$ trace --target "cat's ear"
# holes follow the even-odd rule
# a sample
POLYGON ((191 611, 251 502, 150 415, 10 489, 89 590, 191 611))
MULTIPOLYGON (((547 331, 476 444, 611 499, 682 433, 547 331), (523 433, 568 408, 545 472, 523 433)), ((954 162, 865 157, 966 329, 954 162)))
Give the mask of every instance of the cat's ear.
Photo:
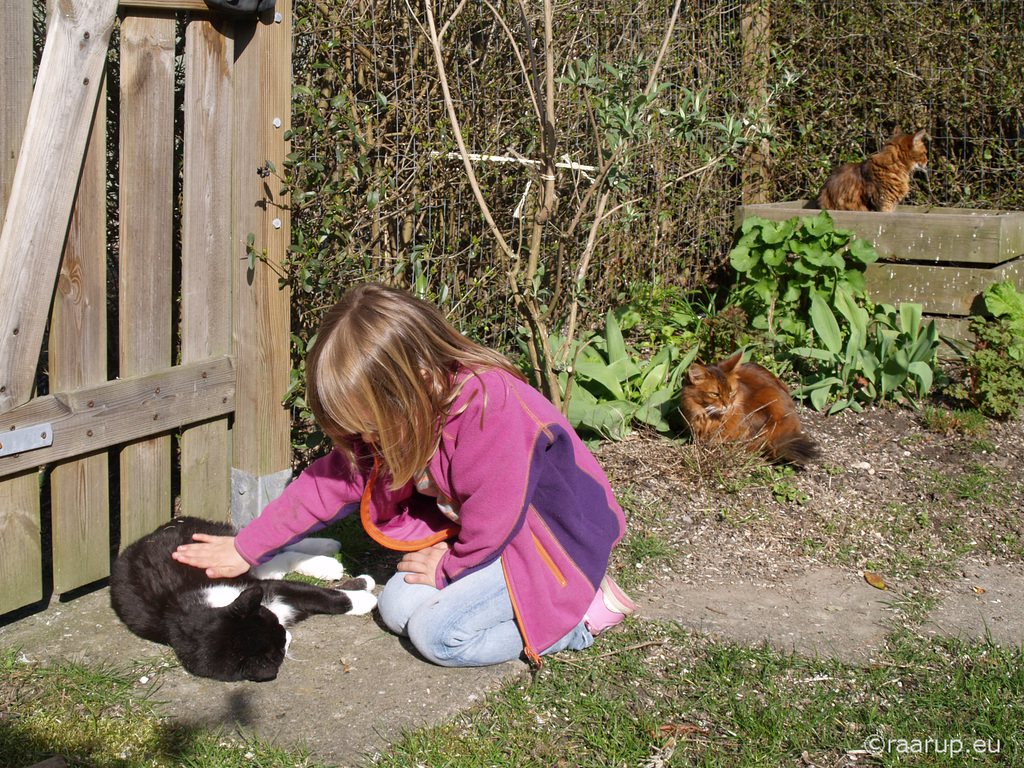
POLYGON ((740 349, 730 357, 719 364, 719 368, 726 372, 730 372, 742 361, 743 351, 744 350, 740 349))
POLYGON ((231 603, 229 607, 232 614, 239 617, 245 617, 259 610, 264 595, 262 587, 257 584, 245 590, 231 603))
POLYGON ((708 375, 704 366, 697 364, 692 364, 688 370, 688 375, 689 381, 693 384, 698 384, 706 379, 708 375))
POLYGON ((930 138, 926 130, 922 129, 913 134, 913 140, 915 144, 923 144, 925 140, 930 138))

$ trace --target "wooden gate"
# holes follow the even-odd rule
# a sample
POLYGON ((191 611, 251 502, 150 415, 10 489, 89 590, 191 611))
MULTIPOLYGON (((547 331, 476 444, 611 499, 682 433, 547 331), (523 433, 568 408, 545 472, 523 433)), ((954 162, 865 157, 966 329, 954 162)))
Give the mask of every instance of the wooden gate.
POLYGON ((6 211, 0 236, 0 615, 48 598, 107 577, 113 536, 125 545, 170 517, 179 492, 181 513, 226 520, 230 517, 233 472, 258 478, 288 471, 290 463, 289 416, 281 401, 289 383, 289 297, 278 279, 290 236, 290 201, 271 169, 280 169, 288 152, 291 76, 291 0, 277 0, 277 8, 259 18, 216 15, 200 0, 107 0, 55 0, 39 70, 32 88, 32 0, 4 0, 0 38, 2 118, 0 140, 0 212, 6 211), (107 121, 107 49, 116 26, 119 34, 119 114, 107 121), (117 275, 108 274, 108 190, 116 167, 117 275), (119 137, 116 153, 106 150, 110 130, 119 137), (35 396, 41 381, 50 393, 35 396))

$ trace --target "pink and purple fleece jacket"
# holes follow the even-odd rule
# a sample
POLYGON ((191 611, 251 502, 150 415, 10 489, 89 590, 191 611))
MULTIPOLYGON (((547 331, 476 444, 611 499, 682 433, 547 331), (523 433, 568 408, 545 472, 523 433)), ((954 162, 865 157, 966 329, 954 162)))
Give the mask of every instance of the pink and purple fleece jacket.
POLYGON ((568 633, 582 619, 606 571, 611 551, 625 533, 625 519, 602 469, 560 412, 541 393, 502 370, 492 369, 478 374, 462 373, 464 385, 443 428, 440 446, 427 468, 439 491, 460 504, 458 527, 437 508, 437 499, 416 492, 412 482, 397 490, 389 490, 386 476, 376 483, 370 471, 355 472, 338 450, 314 462, 255 520, 238 533, 235 544, 240 555, 253 566, 265 561, 284 547, 352 513, 360 513, 370 536, 395 549, 416 549, 458 532, 435 573, 438 589, 500 558, 528 655, 532 658, 568 633))

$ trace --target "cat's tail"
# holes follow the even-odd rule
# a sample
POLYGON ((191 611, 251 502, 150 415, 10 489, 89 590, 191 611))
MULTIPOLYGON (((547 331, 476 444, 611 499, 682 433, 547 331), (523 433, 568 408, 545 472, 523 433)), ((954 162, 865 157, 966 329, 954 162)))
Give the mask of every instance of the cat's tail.
POLYGON ((805 464, 818 458, 820 452, 815 442, 806 434, 799 432, 778 439, 770 446, 775 459, 787 461, 798 464, 805 464))

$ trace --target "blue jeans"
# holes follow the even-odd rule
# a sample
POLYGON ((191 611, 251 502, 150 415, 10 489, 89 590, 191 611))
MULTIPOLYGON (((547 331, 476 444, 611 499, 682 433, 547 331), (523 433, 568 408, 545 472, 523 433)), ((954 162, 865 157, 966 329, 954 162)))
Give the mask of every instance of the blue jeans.
MULTIPOLYGON (((522 636, 516 622, 500 559, 494 563, 439 590, 432 586, 405 583, 406 572, 397 572, 386 584, 378 599, 378 608, 383 621, 396 634, 408 637, 417 650, 428 660, 442 666, 483 666, 497 664, 520 658, 524 648, 522 636)), ((567 649, 578 650, 588 647, 593 643, 593 637, 582 620, 575 628, 540 655, 548 654, 567 649)))

